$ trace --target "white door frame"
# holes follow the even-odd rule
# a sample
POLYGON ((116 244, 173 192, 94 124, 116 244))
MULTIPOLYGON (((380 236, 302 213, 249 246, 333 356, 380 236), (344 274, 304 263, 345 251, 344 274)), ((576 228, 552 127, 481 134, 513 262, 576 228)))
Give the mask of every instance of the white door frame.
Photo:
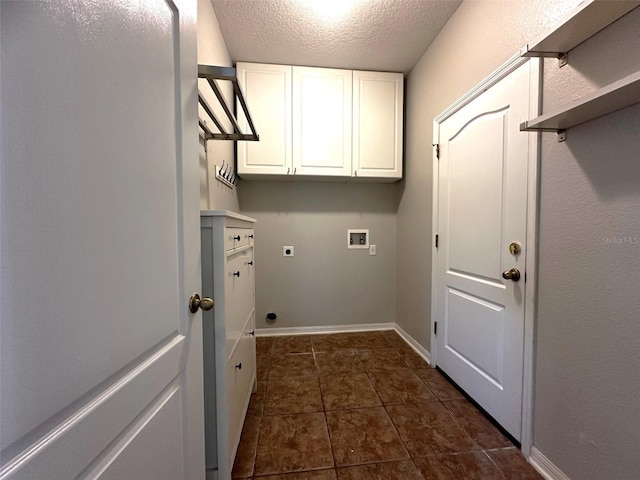
MULTIPOLYGON (((526 240, 527 249, 525 263, 526 279, 525 288, 523 382, 521 449, 526 457, 529 457, 532 444, 533 398, 534 325, 536 320, 537 292, 537 261, 538 239, 537 235, 538 219, 539 166, 540 138, 539 133, 521 133, 529 135, 529 144, 527 192, 527 217, 526 240)), ((440 143, 439 135, 441 123, 521 66, 530 61, 530 117, 538 115, 541 108, 540 82, 542 73, 542 64, 540 59, 522 58, 518 52, 506 62, 440 114, 433 119, 433 146, 440 143)), ((437 257, 438 251, 432 241, 431 340, 431 365, 437 365, 437 357, 436 338, 433 334, 436 320, 437 257)), ((433 150, 433 186, 432 239, 438 232, 438 190, 439 168, 436 148, 433 150)))

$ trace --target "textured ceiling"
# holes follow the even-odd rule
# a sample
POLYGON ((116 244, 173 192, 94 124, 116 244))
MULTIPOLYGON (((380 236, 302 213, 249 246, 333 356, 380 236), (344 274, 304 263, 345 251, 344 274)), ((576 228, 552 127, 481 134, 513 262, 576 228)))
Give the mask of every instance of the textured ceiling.
POLYGON ((365 70, 409 72, 461 2, 461 0, 211 0, 232 59, 238 61, 284 64, 365 70), (321 5, 332 7, 328 12, 318 14, 316 8, 321 5))

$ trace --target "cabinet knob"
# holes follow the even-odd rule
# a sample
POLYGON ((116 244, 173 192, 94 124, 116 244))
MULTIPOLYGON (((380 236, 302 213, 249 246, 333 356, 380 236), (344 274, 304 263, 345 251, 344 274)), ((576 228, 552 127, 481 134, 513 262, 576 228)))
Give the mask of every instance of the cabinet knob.
POLYGON ((255 235, 251 234, 247 236, 249 237, 248 238, 252 239, 255 237, 253 236, 255 235))
POLYGON ((235 368, 239 370, 243 369, 242 368, 242 363, 240 362, 239 364, 235 365, 235 368))
POLYGON ((236 235, 238 236, 234 236, 233 239, 235 241, 240 241, 241 238, 240 235, 236 235))
POLYGON ((248 335, 255 336, 255 330, 253 330, 248 333, 250 334, 248 335))
POLYGON ((248 263, 247 261, 247 265, 251 265, 252 266, 253 265, 253 261, 249 261, 248 263))
POLYGON ((239 279, 240 275, 240 271, 236 271, 238 272, 234 272, 233 275, 233 276, 237 276, 239 279))

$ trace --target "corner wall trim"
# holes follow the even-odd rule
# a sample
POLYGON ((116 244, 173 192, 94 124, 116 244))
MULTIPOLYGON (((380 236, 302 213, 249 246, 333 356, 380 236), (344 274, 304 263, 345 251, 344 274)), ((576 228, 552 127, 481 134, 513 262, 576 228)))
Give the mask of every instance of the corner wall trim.
POLYGON ((542 453, 534 446, 531 446, 531 452, 529 458, 529 463, 547 480, 572 480, 555 465, 542 453))

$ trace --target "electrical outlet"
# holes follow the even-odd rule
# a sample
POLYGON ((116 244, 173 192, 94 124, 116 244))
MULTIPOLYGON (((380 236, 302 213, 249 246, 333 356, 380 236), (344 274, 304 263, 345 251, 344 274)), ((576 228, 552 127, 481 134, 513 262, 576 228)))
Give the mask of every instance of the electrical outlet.
POLYGON ((373 256, 377 255, 376 245, 370 245, 369 250, 369 255, 373 256))
POLYGON ((293 257, 294 255, 294 246, 283 246, 283 256, 286 257, 293 257))

